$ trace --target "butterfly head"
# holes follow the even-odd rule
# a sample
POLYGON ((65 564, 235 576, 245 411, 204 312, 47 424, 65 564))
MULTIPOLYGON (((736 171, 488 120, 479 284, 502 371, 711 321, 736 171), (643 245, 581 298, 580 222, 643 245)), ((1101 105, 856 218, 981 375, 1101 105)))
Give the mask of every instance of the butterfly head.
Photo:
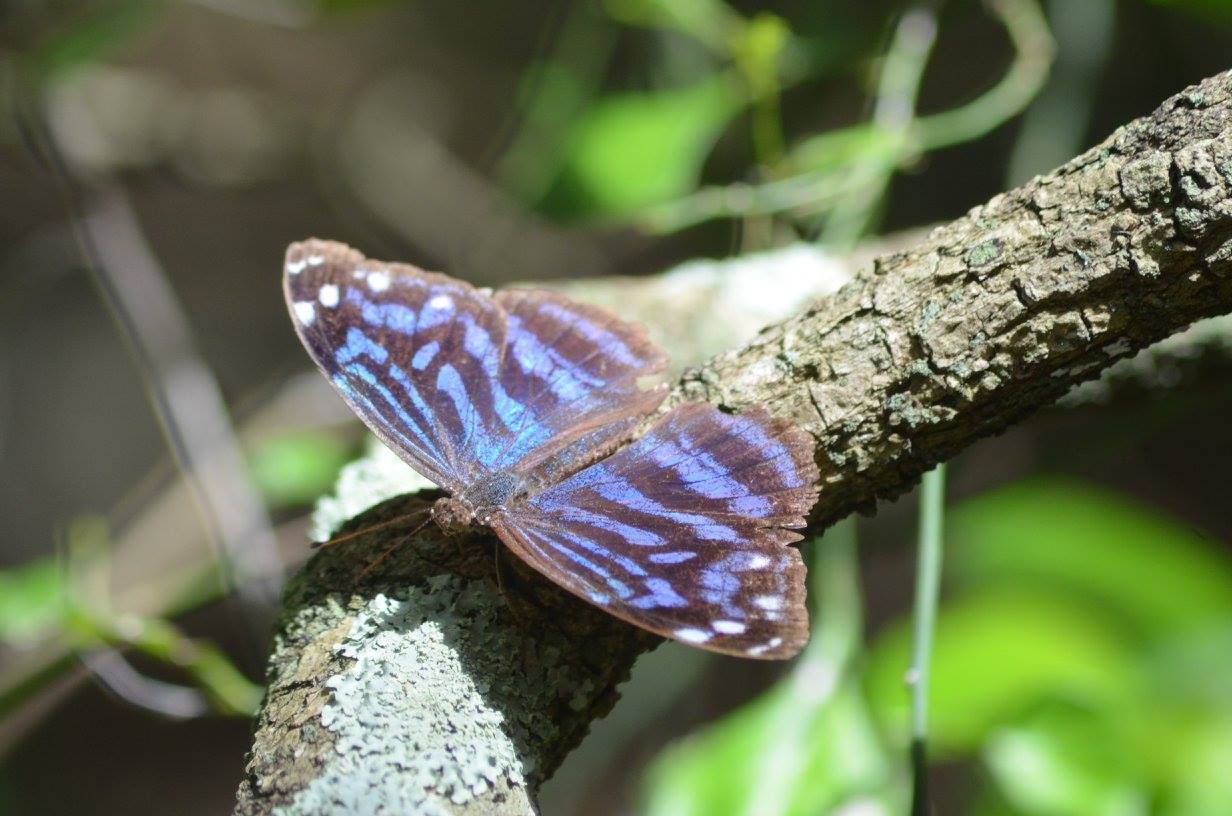
POLYGON ((475 507, 464 498, 451 496, 438 499, 431 508, 431 518, 445 534, 453 534, 461 532, 469 528, 475 520, 475 507))

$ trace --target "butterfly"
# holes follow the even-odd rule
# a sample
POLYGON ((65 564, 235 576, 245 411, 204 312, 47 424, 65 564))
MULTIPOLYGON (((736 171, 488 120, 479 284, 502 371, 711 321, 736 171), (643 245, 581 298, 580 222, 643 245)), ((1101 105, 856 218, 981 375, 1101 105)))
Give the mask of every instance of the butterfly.
POLYGON ((631 443, 629 438, 666 397, 666 386, 643 388, 639 380, 663 370, 667 359, 638 325, 549 291, 513 288, 494 292, 409 265, 371 260, 344 244, 312 239, 288 247, 283 286, 295 329, 315 363, 371 431, 411 467, 450 494, 433 504, 430 517, 446 532, 473 525, 488 526, 513 553, 557 585, 629 623, 668 638, 720 653, 755 658, 787 658, 797 653, 808 639, 804 564, 794 543, 816 498, 817 470, 808 433, 758 407, 730 415, 705 402, 677 405, 631 443))

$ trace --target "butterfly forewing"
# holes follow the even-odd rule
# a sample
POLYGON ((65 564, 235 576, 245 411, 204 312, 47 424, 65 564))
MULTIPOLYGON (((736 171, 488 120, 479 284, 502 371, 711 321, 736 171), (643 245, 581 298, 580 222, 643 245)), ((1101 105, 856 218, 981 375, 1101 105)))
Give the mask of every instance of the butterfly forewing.
POLYGON ((664 636, 720 652, 750 657, 779 658, 796 653, 807 639, 804 569, 798 550, 791 546, 815 497, 816 470, 806 434, 755 410, 734 417, 702 403, 677 407, 636 443, 521 502, 510 505, 493 526, 515 553, 562 586, 619 617, 664 636))
POLYGON ((496 305, 464 282, 404 265, 369 262, 353 249, 332 242, 309 241, 289 247, 284 278, 287 299, 301 339, 320 368, 374 433, 425 477, 454 492, 482 475, 478 453, 497 431, 499 411, 516 412, 516 406, 502 405, 489 385, 498 373, 504 342, 503 312, 496 305))
MULTIPOLYGON (((584 454, 627 432, 633 421, 650 412, 663 399, 663 389, 640 390, 637 378, 661 370, 665 359, 640 330, 598 309, 575 304, 560 295, 536 290, 509 290, 494 297, 457 280, 407 265, 371 261, 343 244, 312 239, 289 247, 284 276, 287 300, 300 335, 314 360, 373 432, 419 472, 455 493, 486 475, 507 469, 531 473, 552 454, 585 437, 565 459, 584 461, 584 454)), ((538 477, 553 475, 564 459, 553 459, 538 477)))

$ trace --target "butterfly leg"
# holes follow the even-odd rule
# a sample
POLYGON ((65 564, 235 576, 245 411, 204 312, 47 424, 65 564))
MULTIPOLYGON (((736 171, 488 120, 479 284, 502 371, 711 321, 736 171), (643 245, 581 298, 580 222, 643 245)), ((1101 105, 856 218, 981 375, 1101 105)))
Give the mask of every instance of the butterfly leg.
POLYGON ((426 519, 401 538, 397 539, 361 571, 355 578, 355 583, 359 583, 399 547, 403 545, 407 539, 412 537, 426 526, 428 519, 426 519))
POLYGON ((493 542, 494 574, 497 588, 506 605, 514 616, 521 622, 521 617, 518 611, 518 606, 506 588, 506 580, 509 570, 502 556, 502 545, 498 542, 493 542))
POLYGON ((426 508, 397 516, 391 519, 339 536, 334 537, 322 542, 314 542, 309 546, 313 549, 318 549, 343 543, 379 530, 400 524, 423 513, 428 512, 426 508))

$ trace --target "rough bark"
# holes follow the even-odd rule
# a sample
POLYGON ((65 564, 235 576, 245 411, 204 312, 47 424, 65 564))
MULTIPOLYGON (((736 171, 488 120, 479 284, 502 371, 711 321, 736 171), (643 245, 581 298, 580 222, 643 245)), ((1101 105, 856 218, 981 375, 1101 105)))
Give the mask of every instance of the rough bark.
MULTIPOLYGON (((922 472, 986 435, 996 433, 1130 354, 1202 317, 1232 311, 1232 75, 1221 74, 1185 91, 1058 170, 1000 196, 932 233, 911 251, 881 257, 840 291, 735 350, 685 372, 669 403, 705 399, 732 410, 764 402, 814 435, 823 488, 813 519, 820 526, 910 488, 922 472)), ((387 812, 532 813, 535 789, 616 698, 615 687, 654 639, 615 622, 506 561, 498 591, 494 542, 481 536, 455 544, 426 529, 362 578, 362 567, 407 530, 392 528, 368 541, 319 553, 289 589, 264 703, 237 808, 242 814, 387 812)), ((423 504, 424 497, 394 499, 349 522, 365 526, 423 504)))
POLYGON ((971 210, 965 217, 934 230, 916 249, 882 258, 833 297, 766 331, 751 343, 684 374, 674 401, 704 399, 735 410, 762 401, 808 428, 817 439, 823 489, 813 517, 821 524, 909 489, 921 473, 980 438, 1001 430, 1120 360, 1201 318, 1227 312, 1232 305, 1232 200, 1232 105, 1228 74, 1220 74, 1173 97, 1152 114, 1123 127, 1103 143, 1059 169, 971 210))

